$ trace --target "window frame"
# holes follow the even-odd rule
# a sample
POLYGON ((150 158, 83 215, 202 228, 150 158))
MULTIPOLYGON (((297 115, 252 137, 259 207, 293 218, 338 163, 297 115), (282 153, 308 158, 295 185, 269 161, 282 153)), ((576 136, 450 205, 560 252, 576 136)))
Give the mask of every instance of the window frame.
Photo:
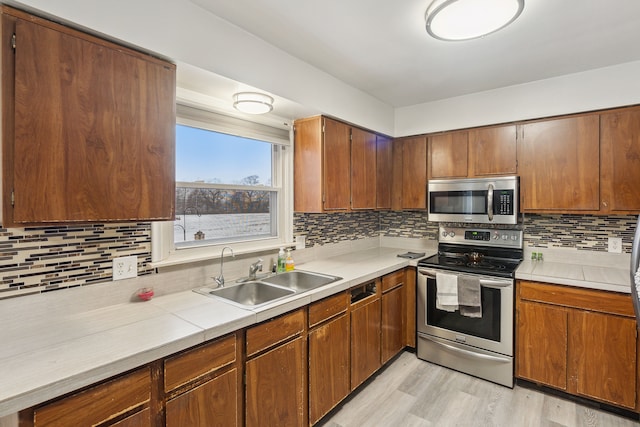
MULTIPOLYGON (((275 237, 259 237, 252 239, 237 241, 199 243, 186 247, 176 247, 174 240, 174 221, 162 221, 152 222, 151 238, 152 266, 159 267, 210 259, 219 257, 224 247, 231 247, 235 254, 246 254, 275 249, 293 244, 293 130, 287 129, 288 139, 274 138, 273 134, 265 134, 264 138, 260 138, 260 132, 266 125, 235 118, 178 104, 177 106, 176 125, 183 125, 272 143, 272 187, 261 187, 215 184, 221 188, 250 190, 273 191, 277 193, 276 217, 277 233, 275 237)), ((278 130, 281 134, 284 130, 278 130)))

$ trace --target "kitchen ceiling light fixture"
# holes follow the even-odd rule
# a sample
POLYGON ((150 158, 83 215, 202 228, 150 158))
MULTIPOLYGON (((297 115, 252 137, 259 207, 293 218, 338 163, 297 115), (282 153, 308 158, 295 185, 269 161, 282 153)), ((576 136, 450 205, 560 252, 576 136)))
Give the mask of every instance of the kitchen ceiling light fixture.
POLYGON ((497 31, 505 27, 515 20, 521 13, 524 7, 524 0, 433 0, 426 12, 426 28, 428 33, 435 38, 448 41, 456 41, 467 40, 482 37, 497 31))
POLYGON ((252 114, 263 114, 272 111, 274 99, 270 96, 262 93, 254 92, 239 92, 234 95, 234 101, 233 105, 235 109, 242 112, 252 114))

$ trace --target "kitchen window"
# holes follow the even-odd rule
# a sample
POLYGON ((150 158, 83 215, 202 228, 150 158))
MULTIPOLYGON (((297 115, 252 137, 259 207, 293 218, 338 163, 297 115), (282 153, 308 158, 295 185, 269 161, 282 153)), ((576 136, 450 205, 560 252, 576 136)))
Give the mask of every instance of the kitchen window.
POLYGON ((176 221, 154 223, 152 230, 152 260, 159 265, 184 262, 194 259, 216 257, 224 246, 231 246, 236 253, 250 252, 275 248, 292 240, 292 158, 289 131, 231 117, 178 104, 176 132, 176 221))

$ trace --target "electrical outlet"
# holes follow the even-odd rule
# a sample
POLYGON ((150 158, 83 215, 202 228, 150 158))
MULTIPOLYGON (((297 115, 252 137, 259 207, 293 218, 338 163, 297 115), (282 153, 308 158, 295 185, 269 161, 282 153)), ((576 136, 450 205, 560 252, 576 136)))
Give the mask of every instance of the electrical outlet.
POLYGON ((610 237, 609 239, 608 237, 608 252, 615 253, 622 253, 622 238, 614 238, 610 237))
POLYGON ((300 236, 295 236, 296 248, 298 250, 305 249, 306 245, 306 238, 307 237, 303 236, 298 235, 300 236))
POLYGON ((113 260, 113 280, 120 280, 128 278, 132 278, 137 277, 137 256, 130 256, 115 258, 113 260))

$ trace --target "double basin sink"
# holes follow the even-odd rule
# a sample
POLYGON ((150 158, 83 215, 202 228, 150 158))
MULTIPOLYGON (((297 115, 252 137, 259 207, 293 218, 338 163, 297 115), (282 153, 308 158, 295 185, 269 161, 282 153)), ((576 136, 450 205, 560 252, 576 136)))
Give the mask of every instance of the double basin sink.
POLYGON ((259 279, 234 283, 224 287, 213 288, 199 288, 194 292, 221 299, 244 308, 254 308, 294 294, 300 294, 334 282, 342 279, 341 277, 298 270, 294 270, 265 277, 259 279))

